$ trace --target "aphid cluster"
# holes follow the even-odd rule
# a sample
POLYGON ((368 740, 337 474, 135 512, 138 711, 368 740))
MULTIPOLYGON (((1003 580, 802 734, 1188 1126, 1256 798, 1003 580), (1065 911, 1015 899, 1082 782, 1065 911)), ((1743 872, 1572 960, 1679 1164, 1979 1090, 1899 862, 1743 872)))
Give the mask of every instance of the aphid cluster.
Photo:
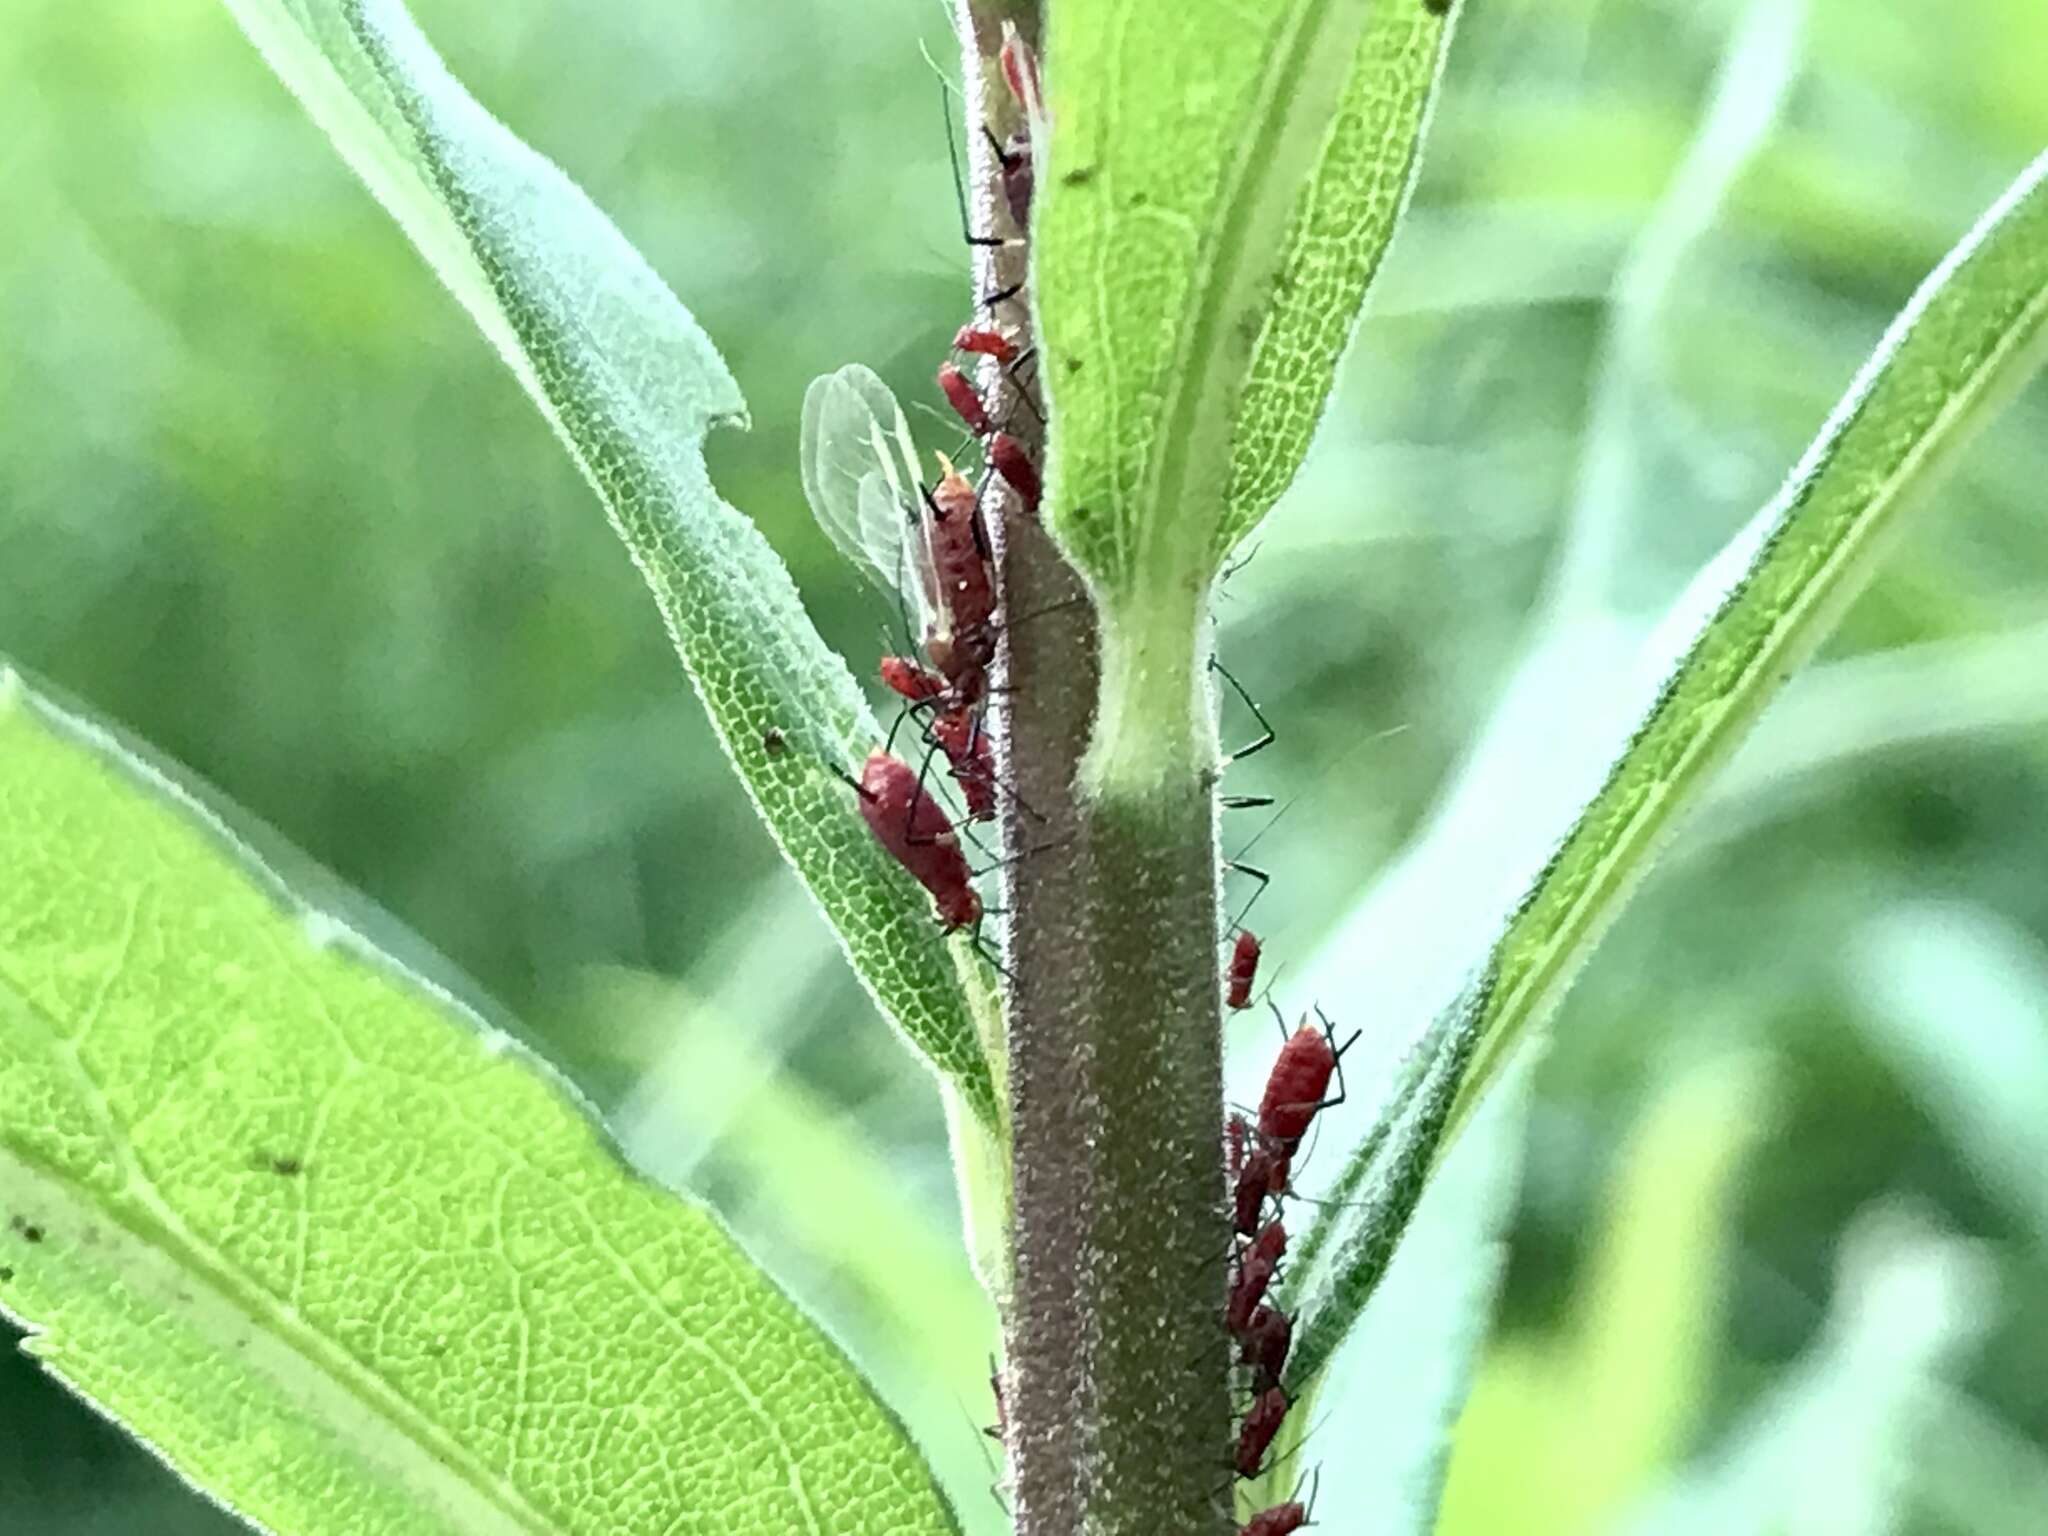
MULTIPOLYGON (((920 770, 893 754, 893 740, 869 753, 855 786, 862 818, 881 847, 929 893, 946 931, 978 927, 984 911, 961 840, 961 825, 992 820, 1003 775, 985 717, 1004 608, 984 515, 988 479, 1000 478, 1025 516, 1036 515, 1042 496, 1041 471, 1022 440, 996 419, 995 390, 980 388, 958 360, 947 358, 936 369, 938 390, 978 446, 985 476, 981 488, 939 453, 929 478, 901 405, 873 370, 852 363, 814 381, 805 397, 802 424, 802 481, 815 517, 842 554, 873 583, 898 600, 918 653, 883 656, 879 678, 904 704, 899 720, 918 719, 928 750, 920 770), (965 809, 957 824, 926 782, 933 757, 942 757, 965 809)), ((1238 1477, 1257 1477, 1292 1405, 1282 1380, 1294 1330, 1291 1317, 1266 1299, 1288 1249, 1281 1207, 1294 1157, 1327 1096, 1341 1054, 1326 1023, 1302 1026, 1288 1037, 1269 1076, 1255 1120, 1233 1113, 1225 1123, 1234 1233, 1224 1323, 1250 1390, 1232 1461, 1238 1477)), ((1028 231, 1044 102, 1037 59, 1012 31, 999 56, 1003 74, 1027 126, 1003 139, 987 131, 1014 235, 965 235, 971 245, 1020 244, 1028 231)), ((952 349, 1010 398, 1037 412, 1024 370, 1034 353, 999 317, 1012 289, 987 296, 978 315, 956 331, 952 349)), ((1224 1001, 1235 1010, 1251 1006, 1262 946, 1240 916, 1223 977, 1224 1001)), ((1239 1536, 1291 1536, 1309 1522, 1305 1506, 1290 1499, 1251 1516, 1239 1536)), ((991 1373, 999 1439, 1006 1429, 1001 1376, 991 1373)), ((1271 804, 1265 797, 1229 797, 1225 807, 1271 804)), ((1231 758, 1245 757, 1273 740, 1266 734, 1231 758)), ((787 750, 778 732, 763 750, 787 750)), ((1264 872, 1232 865, 1262 882, 1264 872)))
MULTIPOLYGON (((1303 1023, 1284 1043, 1265 1084, 1255 1120, 1235 1112, 1225 1122, 1226 1165, 1230 1184, 1233 1239, 1224 1326, 1248 1375, 1250 1401, 1240 1425, 1234 1456, 1234 1472, 1246 1480, 1258 1476, 1292 1403, 1282 1381, 1293 1333, 1293 1319, 1266 1298, 1286 1253, 1288 1240, 1281 1209, 1294 1159, 1317 1114, 1342 1099, 1329 1097, 1343 1048, 1336 1045, 1330 1025, 1319 1016, 1317 1024, 1303 1023)), ((1242 1528, 1242 1536, 1288 1536, 1308 1522, 1305 1508, 1291 1500, 1261 1512, 1242 1528)), ((1238 961, 1248 953, 1243 985, 1248 990, 1259 947, 1241 934, 1228 982, 1235 989, 1239 973, 1238 961)))
MULTIPOLYGON (((863 818, 882 847, 927 890, 947 931, 977 926, 984 911, 954 822, 925 782, 933 756, 943 757, 970 825, 994 819, 1002 775, 996 745, 987 725, 989 671, 996 657, 1001 596, 979 488, 943 454, 933 453, 929 479, 902 407, 873 370, 852 363, 814 381, 804 398, 801 467, 806 496, 821 527, 851 564, 898 601, 921 655, 889 655, 880 660, 879 678, 904 704, 899 720, 918 719, 928 752, 917 771, 893 754, 893 742, 871 753, 856 784, 863 818)), ((1027 514, 1036 512, 1041 492, 1039 471, 1019 439, 997 427, 987 399, 950 359, 937 370, 940 390, 981 447, 985 469, 1008 484, 1027 514)), ((1012 373, 1029 359, 994 313, 1014 291, 987 299, 987 313, 959 329, 953 348, 1012 373)), ((1027 225, 1034 175, 1032 138, 1027 130, 999 143, 991 133, 1006 204, 1021 231, 1027 225)), ((1029 123, 1044 120, 1037 61, 1013 31, 1002 46, 1002 71, 1029 123)), ((1010 243, 1023 237, 969 235, 970 244, 1010 243)))

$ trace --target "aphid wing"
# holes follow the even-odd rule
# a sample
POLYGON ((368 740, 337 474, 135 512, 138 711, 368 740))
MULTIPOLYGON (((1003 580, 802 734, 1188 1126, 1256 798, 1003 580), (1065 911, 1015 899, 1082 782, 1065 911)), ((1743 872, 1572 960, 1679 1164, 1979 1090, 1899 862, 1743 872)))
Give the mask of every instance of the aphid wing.
POLYGON ((917 611, 911 616, 920 634, 950 630, 941 596, 924 496, 921 462, 905 415, 892 392, 873 372, 857 364, 842 368, 871 411, 870 443, 886 483, 886 501, 863 499, 862 521, 871 531, 871 549, 885 542, 898 551, 898 589, 917 611))
MULTIPOLYGON (((901 591, 906 562, 907 514, 901 508, 884 517, 870 509, 872 497, 891 502, 900 475, 883 422, 900 423, 903 415, 888 387, 865 365, 850 364, 814 380, 806 392, 801 418, 800 467, 805 494, 817 521, 838 550, 873 583, 890 593, 901 591)), ((905 423, 901 441, 909 442, 905 423)))
POLYGON ((893 546, 894 567, 885 588, 900 595, 910 611, 907 615, 916 636, 925 635, 938 611, 935 574, 925 540, 921 518, 913 522, 897 499, 890 480, 877 470, 864 477, 858 492, 858 522, 873 557, 879 560, 882 548, 893 546))

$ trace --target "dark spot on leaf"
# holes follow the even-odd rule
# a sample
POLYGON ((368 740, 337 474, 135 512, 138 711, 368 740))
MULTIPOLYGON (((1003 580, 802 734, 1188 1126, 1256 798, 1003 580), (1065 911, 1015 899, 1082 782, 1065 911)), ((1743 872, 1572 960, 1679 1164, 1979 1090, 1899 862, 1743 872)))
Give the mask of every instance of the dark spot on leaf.
POLYGON ((297 1175, 303 1171, 303 1163, 299 1158, 288 1156, 272 1158, 269 1167, 278 1175, 288 1177, 297 1175))
POLYGON ((1423 0, 1424 9, 1428 12, 1435 15, 1447 15, 1451 7, 1452 0, 1423 0))
POLYGON ((16 1232, 28 1243, 37 1244, 43 1240, 45 1233, 43 1228, 18 1215, 11 1218, 9 1223, 10 1229, 16 1232))
POLYGON ((1133 193, 1127 201, 1127 206, 1131 208, 1141 208, 1149 205, 1149 195, 1142 190, 1133 193))
POLYGON ((1069 355, 1063 359, 1064 367, 1069 374, 1074 374, 1080 372, 1083 365, 1081 357, 1069 355))
POLYGON ((15 1272, 11 1266, 0 1265, 0 1283, 11 1281, 14 1277, 15 1272))
POLYGON ((1092 182, 1098 170, 1093 165, 1077 168, 1064 174, 1061 179, 1063 185, 1072 186, 1081 186, 1092 182))
POLYGON ((780 757, 787 749, 787 738, 779 728, 771 726, 762 733, 761 743, 764 753, 771 758, 780 757))
POLYGON ((1092 515, 1090 509, 1084 506, 1077 506, 1072 510, 1071 517, 1076 523, 1091 521, 1092 515))

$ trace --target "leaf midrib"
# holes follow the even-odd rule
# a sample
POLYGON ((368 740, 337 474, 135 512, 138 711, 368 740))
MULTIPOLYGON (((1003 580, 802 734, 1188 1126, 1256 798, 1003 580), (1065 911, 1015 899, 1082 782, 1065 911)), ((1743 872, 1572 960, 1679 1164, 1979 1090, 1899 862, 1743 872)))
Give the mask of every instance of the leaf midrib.
MULTIPOLYGON (((1270 64, 1251 110, 1259 131, 1245 139, 1224 180, 1223 217, 1211 224, 1206 241, 1207 259, 1194 263, 1191 273, 1191 324, 1183 328, 1166 376, 1162 447, 1152 476, 1150 504, 1137 517, 1141 540, 1133 573, 1149 571, 1154 551, 1165 538, 1170 548, 1205 552, 1213 545, 1223 512, 1226 475, 1213 476, 1215 517, 1199 541, 1188 537, 1184 520, 1160 516, 1161 509, 1183 504, 1198 451, 1209 453, 1227 468, 1229 432, 1202 433, 1202 426, 1226 427, 1230 401, 1244 380, 1217 377, 1214 367, 1192 367, 1195 361, 1213 362, 1216 332, 1229 306, 1219 300, 1241 292, 1253 263, 1248 240, 1252 211, 1263 199, 1245 189, 1264 185, 1252 168, 1279 164, 1277 146, 1295 125, 1290 113, 1270 109, 1301 77, 1311 51, 1304 44, 1322 35, 1322 19, 1335 0, 1306 0, 1283 21, 1270 64)), ((1258 244, 1260 261, 1284 248, 1284 230, 1258 244)))
MULTIPOLYGON (((2048 287, 2040 287, 1972 367, 1965 385, 1953 391, 1844 530, 1813 575, 1773 621, 1740 678, 1727 692, 1703 706, 1704 720, 1690 735, 1670 773, 1649 785, 1640 807, 1610 838, 1584 883, 1551 925, 1506 991, 1500 993, 1468 1076, 1465 1098, 1454 1119, 1452 1134, 1471 1110, 1471 1093, 1498 1071, 1500 1054, 1511 1045, 1503 1021, 1539 1009, 1612 913, 1616 892, 1646 875, 1646 859, 1630 857, 1656 836, 1685 787, 1713 767, 1713 755, 1734 724, 1758 712, 1785 655, 1817 625, 1840 598, 1838 576, 1883 530, 1887 513, 1901 496, 1915 490, 1923 468, 1957 441, 1956 424, 1975 412, 1989 384, 2002 378, 2001 364, 2017 350, 2042 347, 2048 308, 2048 287)), ((1739 607, 1797 515, 1796 502, 1767 540, 1744 579, 1717 608, 1708 629, 1739 607)), ((1643 738, 1656 731, 1690 671, 1690 654, 1653 707, 1643 738)), ((1885 375, 1875 371, 1830 445, 1835 450, 1867 408, 1885 375)), ((1635 749, 1634 743, 1617 761, 1587 809, 1596 808, 1618 783, 1635 749)), ((1819 486, 1838 456, 1832 450, 1813 469, 1809 484, 1819 486)), ((1909 343, 1910 330, 1896 344, 1909 343)))
MULTIPOLYGON (((54 1055, 69 1069, 99 1125, 104 1145, 120 1171, 125 1188, 103 1200, 54 1165, 2 1140, 6 1154, 69 1193, 79 1206, 118 1227, 140 1245, 166 1253, 203 1282, 224 1308, 238 1313, 263 1332, 284 1342, 292 1355, 307 1360, 344 1394, 363 1404, 375 1419, 391 1424, 400 1442, 427 1447, 434 1464, 444 1467, 521 1529, 539 1536, 565 1536, 569 1529, 530 1501, 513 1482, 483 1466, 471 1452, 370 1367, 306 1321, 295 1305, 278 1301, 240 1281, 237 1270, 218 1250, 197 1236, 159 1196, 154 1182, 140 1167, 98 1083, 79 1058, 77 1039, 2 965, 0 986, 50 1029, 54 1055), (156 1228, 154 1232, 130 1219, 121 1208, 129 1202, 142 1208, 156 1228)), ((782 1461, 809 1532, 823 1532, 812 1500, 805 1495, 797 1461, 777 1426, 736 1370, 721 1363, 782 1461)), ((636 1285, 671 1334, 674 1322, 623 1260, 616 1267, 636 1285)), ((685 1333, 677 1342, 699 1356, 717 1357, 685 1333)), ((585 1213, 592 1231, 603 1228, 585 1213)), ((385 1464, 372 1455, 370 1465, 385 1464)))

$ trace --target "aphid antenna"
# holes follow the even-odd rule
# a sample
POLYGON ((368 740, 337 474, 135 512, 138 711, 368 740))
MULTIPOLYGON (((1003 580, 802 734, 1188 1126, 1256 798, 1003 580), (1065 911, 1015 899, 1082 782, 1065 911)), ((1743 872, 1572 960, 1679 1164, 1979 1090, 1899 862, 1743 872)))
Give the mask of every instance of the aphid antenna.
MULTIPOLYGON (((1232 857, 1233 861, 1242 859, 1254 850, 1301 801, 1303 796, 1299 793, 1291 796, 1240 846, 1232 857)), ((1254 804, 1258 797, 1252 797, 1254 804)))
POLYGON ((1285 1018, 1278 1004, 1269 997, 1267 1003, 1282 1038, 1283 1046, 1292 1033, 1288 1028, 1285 1018))
POLYGON ((1251 756, 1273 744, 1276 739, 1276 733, 1261 709, 1248 692, 1227 668, 1212 653, 1208 664, 1228 685, 1255 718, 1263 734, 1251 743, 1228 754, 1223 765, 1227 767, 1251 756))
POLYGON ((1218 579, 1219 585, 1226 585, 1251 564, 1263 547, 1263 540, 1249 543, 1241 556, 1227 564, 1219 574, 1218 579))
POLYGON ((1220 809, 1228 811, 1269 807, 1277 803, 1277 797, 1269 795, 1232 795, 1219 796, 1218 803, 1220 809))
POLYGON ((1312 1004, 1312 1009, 1330 1045, 1341 1078, 1341 1066, 1344 1055, 1362 1038, 1364 1028, 1355 1029, 1340 1045, 1336 1038, 1336 1025, 1318 1004, 1312 1004))
MULTIPOLYGON (((1279 1459, 1288 1459, 1298 1455, 1311 1437, 1321 1429, 1328 1421, 1331 1410, 1327 1409, 1299 1432, 1279 1455, 1279 1459)), ((1295 1399, 1290 1393, 1289 1402, 1291 1407, 1295 1399)), ((1288 1431, 1283 1421, 1282 1435, 1288 1431)), ((1276 1442, 1281 1438, 1276 1434, 1276 1442)))
POLYGON ((1256 1001, 1270 1002, 1277 1009, 1272 995, 1280 977, 1285 972, 1287 961, 1278 962, 1270 971, 1265 984, 1261 989, 1256 1001))
MULTIPOLYGON (((960 423, 958 418, 923 400, 911 401, 909 410, 927 417, 947 430, 958 430, 960 423)), ((978 441, 970 434, 962 433, 949 457, 956 460, 961 459, 978 441)))
MULTIPOLYGON (((1303 1517, 1298 1524, 1291 1524, 1283 1528, 1289 1531, 1305 1529, 1317 1524, 1312 1515, 1319 1491, 1320 1467, 1314 1471, 1314 1482, 1305 1505, 1300 1497, 1302 1488, 1309 1480, 1307 1476, 1298 1479, 1287 1501, 1303 1511, 1303 1517)), ((1261 1527, 1258 1523, 1281 1506, 1270 1506, 1266 1509, 1255 1512, 1239 1528, 1238 1536, 1259 1532, 1270 1527, 1261 1527)))

